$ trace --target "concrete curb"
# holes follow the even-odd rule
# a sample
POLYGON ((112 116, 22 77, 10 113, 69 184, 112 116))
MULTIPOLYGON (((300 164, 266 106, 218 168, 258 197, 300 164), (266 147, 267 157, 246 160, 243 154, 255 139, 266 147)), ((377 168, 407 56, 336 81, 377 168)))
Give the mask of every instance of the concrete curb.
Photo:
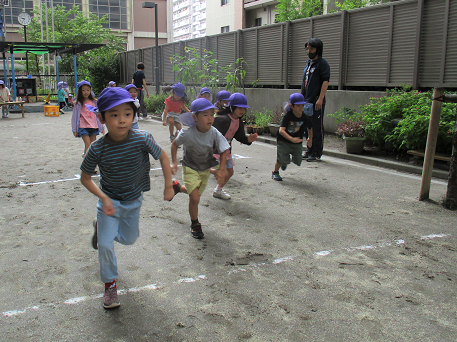
MULTIPOLYGON (((364 164, 372 166, 380 167, 389 169, 413 174, 422 175, 422 168, 417 166, 403 164, 385 160, 353 154, 343 153, 333 150, 324 150, 323 153, 324 155, 341 159, 353 161, 364 164)), ((432 177, 440 179, 448 180, 449 174, 448 172, 440 170, 433 170, 432 177)), ((276 138, 273 137, 259 136, 257 142, 267 143, 269 144, 276 145, 276 138)), ((159 121, 161 121, 161 117, 152 116, 152 119, 159 121)))
MULTIPOLYGON (((324 148, 323 155, 329 156, 341 159, 353 161, 372 166, 375 166, 394 170, 404 172, 415 174, 422 175, 422 168, 417 166, 403 164, 376 158, 368 157, 361 155, 352 154, 344 153, 338 151, 332 150, 325 150, 324 148)), ((440 170, 433 170, 432 176, 436 178, 443 179, 447 180, 449 176, 448 172, 440 170)), ((259 136, 257 141, 271 144, 276 145, 276 138, 271 138, 259 136)))

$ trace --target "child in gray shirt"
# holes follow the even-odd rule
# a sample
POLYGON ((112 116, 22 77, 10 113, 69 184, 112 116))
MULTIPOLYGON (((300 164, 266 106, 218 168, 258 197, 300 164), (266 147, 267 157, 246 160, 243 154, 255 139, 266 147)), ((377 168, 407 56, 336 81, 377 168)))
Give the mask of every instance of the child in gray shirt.
POLYGON ((196 123, 196 125, 179 132, 171 147, 172 161, 172 173, 176 175, 177 169, 177 147, 183 145, 183 158, 182 162, 184 187, 175 180, 173 186, 175 193, 182 192, 189 194, 189 212, 191 219, 191 233, 194 238, 200 239, 204 237, 201 226, 198 220, 198 205, 202 194, 207 184, 211 167, 218 165, 217 161, 213 154, 220 154, 220 165, 216 177, 219 183, 223 184, 226 173, 225 162, 226 164, 226 154, 230 147, 225 137, 215 128, 212 125, 214 121, 214 106, 210 101, 204 98, 199 98, 192 102, 191 107, 192 115, 196 123))

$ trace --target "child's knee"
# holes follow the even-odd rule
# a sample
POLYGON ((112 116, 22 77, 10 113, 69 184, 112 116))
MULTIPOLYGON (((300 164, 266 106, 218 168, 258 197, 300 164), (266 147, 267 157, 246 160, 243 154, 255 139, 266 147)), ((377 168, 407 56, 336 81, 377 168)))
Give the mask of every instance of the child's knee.
POLYGON ((189 198, 192 204, 198 204, 200 199, 199 189, 197 188, 196 188, 189 194, 189 198))

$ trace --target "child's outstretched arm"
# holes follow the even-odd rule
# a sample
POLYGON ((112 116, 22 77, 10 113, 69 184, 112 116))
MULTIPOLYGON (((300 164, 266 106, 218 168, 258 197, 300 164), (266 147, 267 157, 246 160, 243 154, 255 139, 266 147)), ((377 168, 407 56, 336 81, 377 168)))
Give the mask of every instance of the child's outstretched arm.
POLYGON ((168 105, 165 105, 164 111, 163 114, 163 126, 167 126, 166 119, 167 121, 167 114, 169 109, 168 105))
POLYGON ((220 161, 219 168, 217 171, 217 177, 218 184, 220 184, 224 185, 225 178, 226 172, 225 163, 226 165, 226 158, 228 150, 226 150, 220 154, 220 161))
POLYGON ((183 102, 181 109, 185 111, 186 112, 190 112, 190 111, 183 102))
POLYGON ((112 207, 112 202, 110 198, 93 182, 90 175, 83 172, 81 172, 81 182, 86 189, 87 189, 93 194, 102 200, 103 204, 102 210, 106 215, 111 216, 115 213, 115 210, 113 206, 112 207))
POLYGON ((162 150, 162 153, 159 159, 161 165, 164 178, 165 187, 164 188, 164 199, 165 201, 169 201, 174 198, 174 193, 172 181, 172 177, 171 170, 170 161, 168 156, 164 150, 162 150))

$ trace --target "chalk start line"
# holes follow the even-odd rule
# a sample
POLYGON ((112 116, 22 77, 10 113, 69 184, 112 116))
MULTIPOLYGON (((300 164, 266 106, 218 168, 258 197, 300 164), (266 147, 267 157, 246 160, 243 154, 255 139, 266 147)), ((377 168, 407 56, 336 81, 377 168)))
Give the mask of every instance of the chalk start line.
MULTIPOLYGON (((26 182, 20 181, 16 183, 18 186, 28 186, 44 184, 54 183, 71 181, 78 180, 81 178, 79 174, 75 174, 75 178, 70 178, 54 180, 36 182, 32 182, 28 183, 26 182)), ((236 154, 232 154, 235 160, 236 159, 248 159, 252 157, 247 156, 243 156, 236 154)), ((160 167, 158 168, 151 168, 150 171, 154 171, 161 170, 163 169, 160 167)), ((92 178, 98 178, 101 176, 99 175, 92 175, 92 178)), ((183 165, 178 165, 179 168, 183 165)))
MULTIPOLYGON (((95 294, 97 295, 92 295, 70 298, 60 303, 52 303, 41 305, 34 305, 18 310, 13 310, 5 311, 0 314, 0 317, 15 317, 27 312, 47 309, 48 308, 55 308, 63 304, 66 305, 77 305, 87 301, 102 298, 104 294, 95 294)), ((366 245, 351 247, 341 248, 337 250, 324 250, 312 253, 315 258, 327 256, 335 252, 344 252, 363 251, 383 248, 388 247, 404 245, 406 241, 402 239, 381 243, 374 245, 366 245)), ((229 275, 247 271, 262 267, 274 266, 295 260, 299 258, 304 258, 303 254, 298 256, 288 256, 275 259, 273 261, 269 262, 254 263, 246 266, 233 268, 225 272, 229 275)), ((154 290, 164 288, 167 286, 165 283, 161 284, 154 283, 139 287, 135 287, 127 289, 118 289, 118 295, 126 295, 124 294, 150 290, 154 290)), ((195 277, 180 278, 172 283, 173 285, 186 284, 208 279, 207 275, 199 275, 195 277)), ((450 234, 428 234, 430 235, 421 236, 418 240, 425 241, 440 238, 450 237, 450 234)))

